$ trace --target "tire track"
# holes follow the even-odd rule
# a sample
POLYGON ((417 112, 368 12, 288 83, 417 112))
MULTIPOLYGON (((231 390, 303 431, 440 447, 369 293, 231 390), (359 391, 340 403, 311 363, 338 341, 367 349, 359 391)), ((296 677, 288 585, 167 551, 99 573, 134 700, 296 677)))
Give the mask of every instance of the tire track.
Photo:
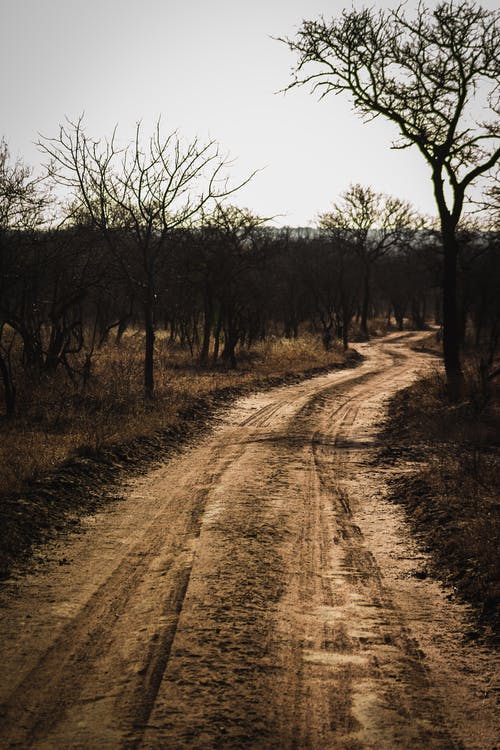
MULTIPOLYGON (((318 625, 319 636, 313 648, 313 682, 321 682, 321 672, 326 673, 325 660, 341 661, 334 682, 343 685, 342 701, 337 695, 330 695, 329 710, 336 713, 335 731, 329 740, 340 747, 346 742, 360 742, 359 747, 401 747, 458 749, 463 746, 449 734, 429 672, 422 663, 420 650, 408 630, 403 617, 385 586, 382 573, 355 520, 343 477, 353 475, 352 456, 363 451, 367 441, 357 439, 356 423, 361 412, 373 398, 376 390, 383 391, 393 376, 376 375, 370 384, 361 386, 348 404, 336 412, 335 428, 330 433, 335 448, 331 450, 331 440, 326 443, 314 435, 311 445, 316 470, 323 490, 330 499, 337 533, 334 539, 336 554, 330 561, 331 575, 324 580, 322 607, 331 611, 322 626, 318 625), (371 725, 368 730, 363 724, 363 712, 358 705, 371 693, 378 714, 370 716, 371 725), (387 659, 387 648, 391 646, 396 653, 387 659), (349 612, 348 600, 358 602, 349 612), (394 669, 397 664, 397 688, 394 683, 394 669), (339 589, 344 591, 339 603, 339 589), (351 618, 355 613, 354 628, 351 618)), ((331 423, 331 412, 325 409, 323 415, 318 415, 319 424, 331 423)), ((326 571, 329 565, 323 558, 322 567, 326 571)), ((326 537, 324 548, 329 549, 326 537)), ((322 745, 311 743, 312 748, 322 745)))
MULTIPOLYGON (((97 663, 107 651, 116 649, 116 644, 123 635, 117 627, 126 614, 144 581, 158 563, 158 552, 164 545, 165 529, 161 525, 155 530, 164 510, 160 508, 143 532, 140 539, 117 561, 114 569, 74 617, 62 629, 58 636, 0 708, 2 723, 0 737, 7 747, 32 747, 41 742, 65 716, 69 708, 78 703, 85 686, 94 674, 97 663), (19 713, 25 718, 19 725, 19 713)), ((157 628, 145 651, 146 656, 132 685, 126 685, 118 696, 117 704, 126 715, 131 737, 123 747, 132 748, 138 746, 166 666, 190 577, 196 540, 199 536, 205 503, 212 486, 218 482, 237 455, 224 455, 227 445, 222 441, 213 452, 207 485, 193 493, 190 512, 177 532, 184 545, 172 538, 170 548, 161 560, 162 577, 166 577, 169 583, 157 617, 166 621, 163 627, 157 628), (186 539, 191 542, 186 552, 186 539)), ((114 665, 119 673, 121 666, 119 661, 114 665)), ((95 700, 113 695, 108 692, 95 700)))
MULTIPOLYGON (((9 747, 11 743, 21 743, 26 747, 30 747, 47 735, 61 719, 68 707, 78 701, 82 686, 92 673, 96 662, 113 644, 112 636, 118 619, 123 618, 139 585, 148 572, 147 567, 143 561, 161 541, 161 533, 152 534, 147 550, 141 542, 133 548, 83 608, 79 615, 64 627, 58 638, 12 694, 7 705, 2 706, 2 739, 9 747), (23 728, 19 726, 18 720, 20 709, 25 717, 23 728), (25 722, 27 717, 33 717, 29 723, 25 722)), ((176 585, 170 594, 168 602, 168 612, 172 614, 173 624, 161 632, 161 646, 167 652, 175 631, 176 617, 180 611, 188 580, 192 559, 182 561, 181 556, 173 553, 165 570, 176 585)), ((140 682, 137 692, 149 696, 151 679, 158 671, 158 662, 150 657, 147 662, 145 679, 140 682)), ((195 535, 198 522, 193 517, 193 523, 186 533, 195 535)), ((153 654, 158 651, 153 646, 153 654)))

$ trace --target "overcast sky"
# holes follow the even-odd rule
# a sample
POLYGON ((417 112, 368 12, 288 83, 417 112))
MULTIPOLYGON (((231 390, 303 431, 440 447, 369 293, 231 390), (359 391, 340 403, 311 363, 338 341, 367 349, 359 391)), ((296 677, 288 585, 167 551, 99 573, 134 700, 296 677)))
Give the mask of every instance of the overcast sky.
MULTIPOLYGON (((148 131, 160 115, 166 133, 176 129, 187 138, 215 138, 236 160, 231 172, 237 180, 258 168, 264 168, 233 200, 265 216, 281 215, 276 224, 312 225, 318 212, 325 211, 351 183, 358 182, 412 201, 420 211, 435 213, 428 170, 416 150, 390 151, 390 144, 396 132, 388 122, 365 124, 352 112, 348 98, 330 96, 320 102, 303 88, 284 94, 275 93, 288 84, 294 57, 287 47, 271 37, 294 34, 303 18, 337 15, 345 3, 328 0, 0 0, 0 136, 4 134, 12 154, 35 166, 42 158, 34 145, 39 133, 53 137, 66 116, 74 120, 84 111, 87 134, 106 137, 117 123, 122 142, 129 140, 139 119, 148 131)), ((494 9, 497 1, 485 0, 483 6, 494 9)), ((373 3, 378 7, 391 7, 393 3, 373 3)))

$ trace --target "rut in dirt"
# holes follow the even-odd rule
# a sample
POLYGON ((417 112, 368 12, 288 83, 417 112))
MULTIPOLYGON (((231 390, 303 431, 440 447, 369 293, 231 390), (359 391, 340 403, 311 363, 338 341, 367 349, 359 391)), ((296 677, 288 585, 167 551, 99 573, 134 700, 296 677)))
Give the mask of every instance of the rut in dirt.
POLYGON ((387 398, 431 365, 431 358, 408 347, 417 336, 405 333, 361 346, 366 358, 361 366, 241 399, 224 415, 212 435, 130 484, 124 501, 86 521, 87 533, 69 538, 53 550, 54 562, 36 573, 3 586, 0 662, 2 666, 0 745, 7 748, 226 748, 344 750, 399 748, 489 750, 497 743, 492 682, 498 662, 484 647, 462 641, 468 614, 437 583, 410 575, 424 555, 410 537, 400 510, 385 502, 385 474, 373 466, 377 430, 387 398))

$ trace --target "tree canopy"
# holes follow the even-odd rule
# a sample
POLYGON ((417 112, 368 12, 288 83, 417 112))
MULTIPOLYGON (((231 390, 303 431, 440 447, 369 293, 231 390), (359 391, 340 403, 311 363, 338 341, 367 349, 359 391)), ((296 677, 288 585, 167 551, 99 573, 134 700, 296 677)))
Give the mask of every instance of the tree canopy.
POLYGON ((415 144, 436 173, 435 187, 440 210, 446 208, 446 196, 441 187, 445 178, 453 189, 454 201, 448 210, 458 222, 463 203, 464 192, 474 179, 491 168, 500 156, 500 103, 498 82, 500 75, 500 12, 487 11, 469 0, 457 3, 452 1, 439 4, 433 11, 420 2, 415 18, 408 19, 403 5, 394 10, 344 10, 338 19, 327 22, 324 18, 304 22, 296 38, 284 40, 299 58, 290 87, 309 83, 324 96, 330 93, 350 92, 356 110, 368 119, 382 115, 397 124, 401 137, 394 147, 405 148, 415 144), (470 106, 479 96, 482 100, 483 107, 470 106))
POLYGON ((289 89, 299 85, 309 84, 322 96, 347 92, 351 96, 355 110, 368 120, 381 116, 395 123, 400 135, 393 148, 416 146, 431 168, 433 188, 440 221, 444 255, 443 268, 443 339, 445 366, 451 400, 458 399, 462 383, 457 315, 457 259, 459 251, 457 228, 464 206, 467 188, 480 176, 489 174, 500 158, 500 11, 487 11, 472 0, 448 0, 431 9, 420 1, 414 18, 408 18, 404 3, 393 10, 377 10, 370 8, 345 10, 335 19, 328 21, 323 18, 304 21, 296 37, 282 39, 298 57, 289 89))

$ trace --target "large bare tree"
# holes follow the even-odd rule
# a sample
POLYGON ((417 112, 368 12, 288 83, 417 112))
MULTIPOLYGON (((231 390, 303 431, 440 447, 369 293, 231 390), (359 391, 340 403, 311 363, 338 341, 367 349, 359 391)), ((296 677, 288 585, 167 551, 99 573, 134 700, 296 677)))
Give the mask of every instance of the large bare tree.
POLYGON ((282 39, 298 57, 293 81, 288 88, 308 83, 323 96, 345 92, 351 95, 355 110, 368 120, 381 116, 395 123, 401 136, 395 147, 404 148, 415 145, 430 166, 434 193, 439 215, 443 250, 443 294, 444 358, 450 397, 454 400, 460 395, 462 379, 457 323, 456 284, 458 247, 456 233, 468 187, 480 176, 492 169, 500 156, 499 90, 500 56, 499 11, 486 11, 472 0, 450 1, 431 8, 420 2, 414 18, 408 18, 404 4, 389 11, 372 8, 344 10, 338 18, 328 22, 322 17, 317 20, 304 21, 296 37, 282 39))
POLYGON ((120 263, 125 277, 142 303, 145 333, 144 380, 146 397, 152 397, 154 390, 154 360, 156 283, 160 265, 166 262, 170 237, 177 228, 186 225, 210 203, 232 194, 249 180, 230 186, 227 175, 228 162, 215 141, 200 142, 197 138, 185 144, 175 131, 164 137, 158 121, 155 131, 144 144, 140 123, 137 127, 134 141, 122 149, 116 143, 116 128, 110 139, 94 139, 86 136, 81 118, 61 127, 57 138, 43 138, 39 145, 50 160, 50 171, 55 180, 72 193, 75 216, 85 214, 102 233, 120 263))

